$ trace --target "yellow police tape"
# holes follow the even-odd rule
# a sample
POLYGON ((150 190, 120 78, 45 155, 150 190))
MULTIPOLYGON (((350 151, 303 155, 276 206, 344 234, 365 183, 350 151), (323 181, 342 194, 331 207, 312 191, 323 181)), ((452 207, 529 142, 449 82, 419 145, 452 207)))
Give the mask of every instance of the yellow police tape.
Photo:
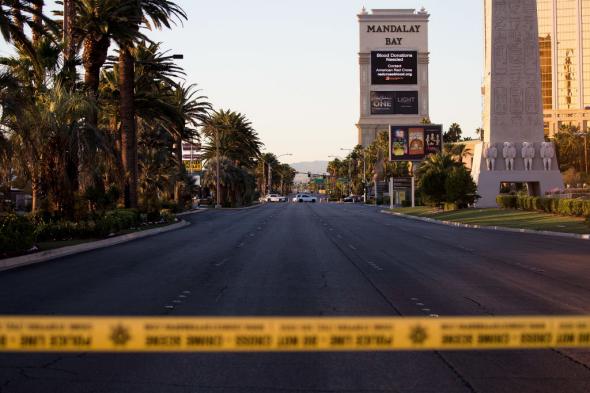
POLYGON ((141 317, 15 317, 0 317, 0 352, 254 352, 337 351, 457 350, 520 349, 537 349, 563 347, 590 348, 590 317, 500 317, 396 318, 261 318, 141 317))

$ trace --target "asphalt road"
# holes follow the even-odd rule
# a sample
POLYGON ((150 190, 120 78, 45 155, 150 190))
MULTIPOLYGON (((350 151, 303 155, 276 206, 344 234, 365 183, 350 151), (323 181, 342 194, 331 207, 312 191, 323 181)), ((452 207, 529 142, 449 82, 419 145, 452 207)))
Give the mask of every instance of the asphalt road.
MULTIPOLYGON (((0 274, 0 314, 79 315, 331 316, 527 315, 590 314, 590 245, 588 241, 445 227, 382 215, 375 208, 358 205, 312 204, 279 204, 241 211, 212 211, 187 217, 194 225, 168 234, 0 274), (179 295, 190 290, 188 298, 179 299, 179 295)), ((116 355, 96 354, 48 355, 0 355, 0 393, 13 392, 357 392, 590 392, 590 350, 530 351, 383 353, 215 354, 116 355)))

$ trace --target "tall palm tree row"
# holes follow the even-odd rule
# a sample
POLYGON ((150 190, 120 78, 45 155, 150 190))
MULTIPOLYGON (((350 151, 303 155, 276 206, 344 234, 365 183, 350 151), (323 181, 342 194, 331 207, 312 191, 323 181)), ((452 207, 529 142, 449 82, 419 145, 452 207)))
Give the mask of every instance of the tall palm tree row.
MULTIPOLYGON (((171 0, 66 0, 57 14, 63 21, 48 16, 44 0, 11 0, 0 2, 0 31, 4 40, 14 46, 14 55, 0 59, 0 86, 2 161, 10 169, 2 168, 2 186, 16 181, 32 190, 34 211, 46 210, 69 218, 74 216, 86 193, 95 193, 115 185, 126 191, 125 206, 137 207, 137 186, 140 166, 167 176, 176 182, 182 179, 188 182, 182 163, 181 151, 173 149, 184 139, 194 139, 210 108, 207 98, 198 94, 194 86, 182 85, 183 72, 161 48, 142 33, 142 27, 171 28, 174 20, 186 19, 184 11, 171 0), (119 61, 108 61, 114 43, 119 47, 119 61), (149 148, 159 147, 158 157, 165 153, 167 160, 155 159, 149 148), (80 61, 84 68, 83 79, 78 79, 75 66, 80 61), (138 158, 140 147, 142 163, 138 158)), ((164 198, 173 193, 163 185, 158 196, 164 198)))
MULTIPOLYGON (((182 141, 202 145, 203 158, 208 166, 220 164, 221 172, 220 185, 225 205, 246 204, 265 191, 260 184, 267 173, 259 173, 262 142, 246 115, 229 110, 215 111, 196 85, 184 82, 186 75, 173 56, 148 37, 151 29, 171 28, 188 18, 182 8, 173 0, 64 0, 56 3, 63 7, 49 16, 45 0, 5 0, 0 3, 0 32, 5 41, 13 45, 15 54, 0 59, 0 163, 0 188, 16 184, 32 191, 34 212, 45 212, 73 219, 88 211, 107 208, 107 201, 118 195, 119 206, 155 210, 166 200, 183 206, 193 189, 195 183, 184 168, 182 141)), ((271 185, 285 192, 290 190, 294 175, 293 169, 276 161, 272 163, 271 185)), ((217 175, 211 181, 211 169, 205 178, 206 184, 216 189, 217 175)))

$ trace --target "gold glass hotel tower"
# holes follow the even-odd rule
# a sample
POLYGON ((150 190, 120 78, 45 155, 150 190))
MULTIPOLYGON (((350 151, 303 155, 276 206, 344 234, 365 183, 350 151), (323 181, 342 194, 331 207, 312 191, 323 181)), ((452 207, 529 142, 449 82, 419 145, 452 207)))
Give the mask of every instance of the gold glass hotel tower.
POLYGON ((544 115, 544 128, 546 136, 553 137, 562 125, 573 125, 585 131, 590 130, 590 0, 537 0, 539 32, 539 41, 541 72, 542 96, 544 115))

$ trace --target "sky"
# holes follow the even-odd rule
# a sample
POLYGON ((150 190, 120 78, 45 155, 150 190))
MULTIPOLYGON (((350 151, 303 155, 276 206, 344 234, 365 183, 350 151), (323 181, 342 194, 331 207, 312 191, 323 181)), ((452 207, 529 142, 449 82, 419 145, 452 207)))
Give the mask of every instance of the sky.
MULTIPOLYGON (((188 13, 188 21, 168 31, 156 31, 147 33, 153 40, 163 42, 163 48, 185 55, 179 62, 187 72, 186 82, 198 84, 215 109, 229 109, 243 113, 250 119, 265 145, 265 150, 279 155, 291 153, 280 160, 288 163, 304 161, 327 160, 329 155, 343 155, 339 148, 352 148, 357 142, 358 135, 355 125, 359 118, 358 35, 357 15, 362 8, 425 8, 431 14, 429 43, 430 49, 430 115, 432 123, 441 123, 446 129, 453 122, 459 122, 466 136, 473 136, 475 129, 481 126, 481 85, 483 70, 483 1, 469 0, 391 0, 387 1, 323 0, 176 0, 188 13)), ((1 46, 0 54, 6 54, 6 46, 1 46)))

